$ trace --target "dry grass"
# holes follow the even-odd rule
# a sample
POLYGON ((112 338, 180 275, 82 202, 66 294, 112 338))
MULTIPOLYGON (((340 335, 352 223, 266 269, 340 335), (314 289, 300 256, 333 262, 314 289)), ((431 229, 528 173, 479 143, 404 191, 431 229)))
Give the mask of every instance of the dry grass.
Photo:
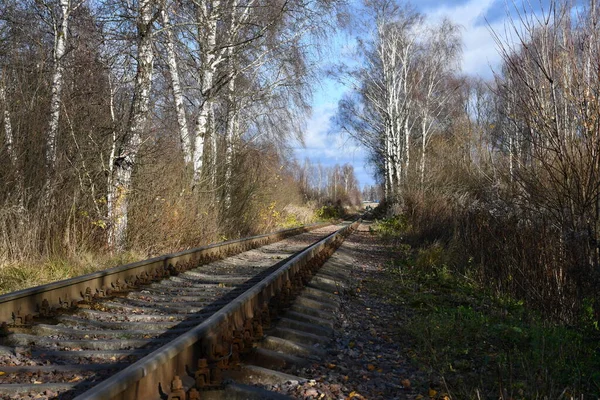
POLYGON ((131 252, 128 252, 117 255, 83 253, 67 258, 53 258, 5 263, 0 266, 0 294, 3 294, 81 275, 104 269, 145 259, 147 257, 141 253, 131 252))

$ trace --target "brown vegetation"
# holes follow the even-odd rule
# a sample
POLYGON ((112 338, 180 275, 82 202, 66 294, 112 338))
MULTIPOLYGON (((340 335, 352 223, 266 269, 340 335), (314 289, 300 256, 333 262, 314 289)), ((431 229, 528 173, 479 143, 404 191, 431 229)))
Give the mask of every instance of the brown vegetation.
POLYGON ((600 318, 600 299, 597 288, 600 283, 600 113, 598 98, 600 91, 600 40, 597 29, 600 13, 595 2, 575 10, 571 1, 554 0, 545 10, 519 9, 507 28, 513 40, 497 37, 503 61, 492 82, 469 79, 451 70, 443 71, 445 84, 435 86, 431 97, 448 99, 434 115, 422 109, 419 100, 428 88, 427 79, 414 70, 407 71, 386 58, 389 54, 406 54, 406 62, 426 66, 431 49, 427 38, 415 39, 410 35, 423 19, 411 10, 394 7, 387 1, 368 2, 374 21, 375 40, 365 43, 365 63, 350 75, 357 82, 356 91, 340 104, 341 126, 370 148, 382 184, 393 189, 396 170, 403 170, 396 197, 393 190, 385 190, 388 215, 402 213, 409 241, 413 243, 442 243, 454 252, 453 267, 501 295, 522 299, 556 321, 597 325, 600 318), (418 127, 433 120, 432 131, 426 135, 418 127), (394 96, 398 82, 405 84, 403 97, 394 96), (393 129, 397 121, 407 121, 408 130, 393 129), (390 153, 387 142, 404 144, 390 153), (419 163, 427 150, 426 169, 419 163), (374 86, 381 96, 370 96, 374 86), (393 135, 403 131, 400 141, 393 135), (410 108, 396 107, 399 101, 410 108), (349 110, 359 110, 353 118, 349 110))

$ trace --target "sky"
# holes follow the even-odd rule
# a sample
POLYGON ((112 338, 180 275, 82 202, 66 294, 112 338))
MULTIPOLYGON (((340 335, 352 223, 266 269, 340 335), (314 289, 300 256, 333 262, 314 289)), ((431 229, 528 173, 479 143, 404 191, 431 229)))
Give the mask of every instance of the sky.
MULTIPOLYGON (((462 26, 463 48, 463 60, 462 69, 465 74, 485 78, 492 78, 492 68, 498 68, 500 58, 490 28, 495 32, 504 32, 504 23, 507 17, 507 0, 421 0, 417 3, 413 3, 420 12, 426 15, 428 20, 435 22, 447 17, 462 26)), ((298 143, 293 148, 299 162, 308 157, 315 165, 318 161, 325 166, 348 163, 352 164, 361 187, 367 184, 374 184, 373 171, 369 168, 364 150, 350 139, 338 132, 331 132, 332 128, 330 118, 335 114, 338 102, 347 89, 330 78, 323 78, 321 83, 316 86, 312 103, 312 114, 307 123, 304 133, 304 146, 298 143)), ((340 55, 352 42, 352 38, 339 33, 332 42, 336 45, 331 50, 329 56, 324 56, 322 60, 324 68, 340 59, 340 55)))

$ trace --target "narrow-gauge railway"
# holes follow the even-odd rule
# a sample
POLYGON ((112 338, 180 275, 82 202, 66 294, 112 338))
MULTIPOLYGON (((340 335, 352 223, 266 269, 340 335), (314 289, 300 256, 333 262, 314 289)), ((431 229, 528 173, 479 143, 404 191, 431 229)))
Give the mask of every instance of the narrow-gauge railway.
POLYGON ((0 317, 3 324, 3 345, 0 349, 0 399, 54 398, 101 399, 200 399, 198 390, 219 388, 221 371, 233 367, 243 351, 262 335, 263 326, 268 326, 271 317, 287 305, 314 271, 353 228, 355 224, 342 224, 290 230, 165 256, 7 295, 0 296, 0 317), (179 389, 177 376, 196 377, 195 387, 188 394, 179 389), (260 245, 252 250, 240 251, 260 245))

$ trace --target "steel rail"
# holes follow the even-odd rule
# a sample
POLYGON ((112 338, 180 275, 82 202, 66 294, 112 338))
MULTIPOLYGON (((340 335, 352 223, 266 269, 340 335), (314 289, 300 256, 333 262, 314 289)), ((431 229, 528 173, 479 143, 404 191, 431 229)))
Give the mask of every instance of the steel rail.
POLYGON ((286 262, 278 269, 194 328, 182 335, 87 391, 77 396, 74 400, 123 400, 142 399, 146 400, 161 399, 160 392, 165 393, 176 376, 185 376, 198 365, 198 360, 208 358, 225 333, 234 329, 241 329, 255 317, 259 317, 261 312, 267 304, 279 301, 289 288, 291 282, 297 282, 299 278, 319 266, 341 243, 345 237, 355 229, 360 221, 355 221, 308 247, 286 262))
POLYGON ((168 276, 174 272, 179 272, 196 266, 202 263, 238 253, 277 241, 327 225, 327 223, 319 223, 246 238, 233 240, 155 257, 145 260, 114 267, 104 270, 10 293, 0 296, 0 323, 10 325, 28 324, 34 316, 50 312, 54 309, 71 307, 87 297, 92 298, 104 297, 111 291, 115 291, 168 276))

